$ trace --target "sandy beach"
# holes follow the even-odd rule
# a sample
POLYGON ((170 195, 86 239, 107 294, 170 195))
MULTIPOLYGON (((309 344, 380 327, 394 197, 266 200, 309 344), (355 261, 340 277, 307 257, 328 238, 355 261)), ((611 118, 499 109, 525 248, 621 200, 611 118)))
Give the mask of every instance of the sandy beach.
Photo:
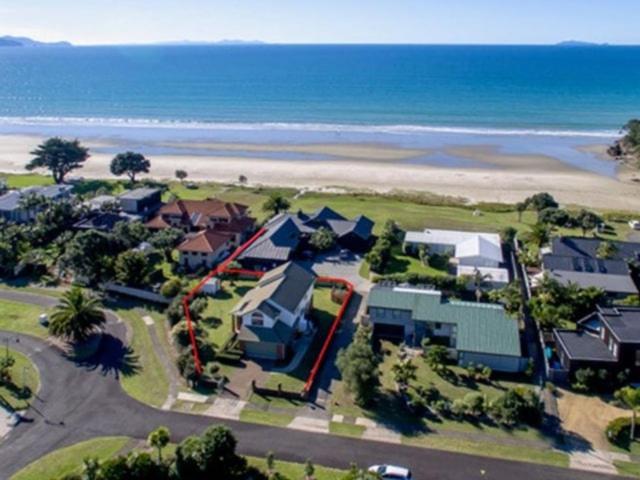
MULTIPOLYGON (((312 189, 327 187, 385 192, 393 190, 419 191, 468 199, 473 202, 516 202, 536 192, 548 191, 563 203, 603 209, 640 210, 640 174, 622 169, 616 177, 602 175, 574 167, 548 155, 502 153, 492 145, 450 146, 445 153, 474 161, 476 166, 447 168, 443 166, 407 163, 407 159, 422 155, 427 157, 434 152, 424 149, 411 149, 385 144, 310 144, 306 145, 223 143, 158 143, 153 147, 172 147, 171 153, 146 153, 152 162, 151 178, 172 179, 176 169, 185 169, 192 181, 236 182, 239 175, 245 175, 251 185, 285 186, 312 189), (286 152, 287 160, 262 157, 267 152, 286 152), (322 156, 322 160, 305 158, 303 154, 322 156), (198 154, 179 153, 181 149, 188 152, 198 148, 198 154)), ((38 136, 0 135, 0 172, 23 173, 30 152, 43 138, 38 136)), ((92 155, 78 175, 99 178, 112 177, 108 167, 114 151, 121 151, 131 146, 124 141, 111 138, 82 138, 83 143, 91 149, 92 155)), ((592 146, 595 151, 603 146, 592 146)))

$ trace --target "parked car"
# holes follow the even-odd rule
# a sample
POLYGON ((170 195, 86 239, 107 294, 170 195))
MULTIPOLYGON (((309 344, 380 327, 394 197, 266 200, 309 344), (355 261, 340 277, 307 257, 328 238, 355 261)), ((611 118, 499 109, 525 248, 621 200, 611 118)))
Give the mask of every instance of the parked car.
POLYGON ((375 465, 368 468, 369 473, 375 473, 380 476, 383 480, 410 480, 413 478, 410 470, 404 467, 389 465, 375 465))
POLYGON ((630 220, 629 223, 630 228, 634 230, 640 230, 640 221, 636 220, 630 220))

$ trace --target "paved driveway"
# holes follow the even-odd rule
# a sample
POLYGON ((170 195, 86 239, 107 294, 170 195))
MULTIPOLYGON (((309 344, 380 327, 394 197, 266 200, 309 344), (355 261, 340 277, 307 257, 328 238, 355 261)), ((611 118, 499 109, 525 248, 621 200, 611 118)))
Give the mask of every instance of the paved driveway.
POLYGON ((361 277, 358 272, 362 261, 362 256, 350 253, 346 259, 341 259, 338 250, 318 255, 312 260, 304 261, 300 263, 306 267, 312 270, 318 275, 342 278, 352 283, 357 291, 362 292, 368 292, 371 286, 371 282, 361 277))

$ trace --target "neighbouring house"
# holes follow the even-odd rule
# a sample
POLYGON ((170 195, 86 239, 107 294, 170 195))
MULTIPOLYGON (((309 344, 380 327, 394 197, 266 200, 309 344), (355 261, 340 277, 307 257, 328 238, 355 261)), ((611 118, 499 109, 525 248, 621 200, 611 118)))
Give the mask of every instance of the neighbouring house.
POLYGON ((376 285, 370 292, 367 303, 367 315, 365 319, 373 325, 374 335, 379 338, 388 338, 404 342, 410 345, 421 345, 424 338, 429 338, 431 343, 447 346, 459 365, 464 366, 470 363, 479 364, 490 367, 495 371, 510 372, 522 371, 526 363, 522 356, 518 321, 508 316, 501 305, 449 300, 444 297, 441 292, 418 287, 390 285, 376 285))
POLYGON ((50 201, 57 201, 71 198, 73 187, 72 185, 50 185, 48 186, 35 186, 23 188, 19 190, 13 190, 6 193, 0 197, 0 217, 2 217, 7 221, 18 223, 25 223, 34 220, 38 210, 37 208, 26 208, 24 205, 25 200, 32 196, 43 198, 50 201))
POLYGON ((179 255, 179 263, 188 270, 197 270, 201 268, 212 268, 227 257, 233 247, 233 237, 230 235, 210 230, 203 230, 195 233, 188 234, 181 244, 177 248, 179 255))
POLYGON ((238 203, 232 203, 210 198, 205 200, 176 200, 161 207, 157 215, 146 224, 148 228, 159 230, 169 228, 177 228, 187 232, 207 230, 229 235, 232 239, 233 246, 237 246, 246 240, 255 227, 255 219, 249 216, 249 207, 238 203))
POLYGON ((125 215, 119 213, 109 212, 95 212, 90 214, 86 217, 74 224, 74 228, 80 230, 96 230, 108 232, 113 230, 116 224, 123 221, 131 221, 131 218, 125 215))
POLYGON ((451 263, 455 266, 457 276, 473 276, 478 273, 486 278, 486 284, 496 287, 501 287, 508 283, 510 278, 509 271, 506 267, 502 248, 502 244, 499 234, 430 229, 422 231, 409 231, 405 233, 404 246, 405 250, 415 254, 423 246, 428 255, 437 255, 450 257, 451 263))
POLYGON ((594 370, 605 369, 611 373, 628 370, 634 380, 640 380, 640 307, 615 306, 613 307, 598 307, 597 311, 577 322, 577 330, 556 329, 553 333, 558 361, 562 369, 573 375, 577 369, 590 368, 594 370))
POLYGON ((120 208, 120 204, 117 197, 110 195, 98 195, 82 203, 91 211, 94 212, 99 211, 103 211, 107 206, 120 208))
POLYGON ((250 357, 273 360, 283 360, 289 355, 296 335, 310 331, 312 327, 307 317, 312 307, 315 275, 293 262, 289 262, 264 274, 254 288, 247 292, 231 312, 240 347, 245 354, 250 357))
POLYGON ((136 215, 145 220, 155 213, 162 205, 161 197, 162 193, 160 189, 154 188, 141 187, 126 192, 118 196, 118 202, 121 208, 122 212, 132 215, 136 215))
POLYGON ((610 247, 606 258, 601 258, 601 246, 605 240, 594 238, 557 237, 551 241, 550 251, 543 254, 542 259, 543 271, 533 279, 534 286, 544 274, 564 285, 574 283, 584 288, 589 287, 595 287, 603 289, 610 297, 619 298, 638 293, 638 289, 633 264, 640 260, 640 243, 615 241, 606 240, 610 247))
POLYGON ((281 213, 270 220, 264 227, 266 231, 260 238, 239 256, 238 260, 244 265, 251 268, 268 269, 297 258, 301 253, 309 248, 309 241, 314 232, 321 228, 327 228, 335 234, 337 246, 356 252, 362 252, 370 247, 373 237, 372 233, 374 222, 362 215, 352 220, 348 220, 328 207, 323 207, 311 214, 306 214, 301 211, 294 213, 281 213))

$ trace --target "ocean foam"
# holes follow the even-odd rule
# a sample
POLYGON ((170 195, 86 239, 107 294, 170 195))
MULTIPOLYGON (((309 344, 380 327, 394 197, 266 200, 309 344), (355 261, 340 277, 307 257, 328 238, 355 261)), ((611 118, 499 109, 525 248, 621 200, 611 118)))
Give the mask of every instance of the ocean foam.
POLYGON ((41 127, 64 126, 91 127, 101 126, 115 128, 157 128, 220 131, 297 131, 317 132, 393 134, 400 135, 432 134, 436 133, 487 136, 537 136, 570 137, 615 138, 621 133, 611 130, 571 130, 567 129, 557 130, 549 129, 515 128, 511 129, 414 125, 375 125, 355 124, 299 123, 268 122, 262 123, 229 123, 194 121, 175 121, 155 119, 83 117, 35 117, 0 117, 0 126, 18 126, 41 127))

